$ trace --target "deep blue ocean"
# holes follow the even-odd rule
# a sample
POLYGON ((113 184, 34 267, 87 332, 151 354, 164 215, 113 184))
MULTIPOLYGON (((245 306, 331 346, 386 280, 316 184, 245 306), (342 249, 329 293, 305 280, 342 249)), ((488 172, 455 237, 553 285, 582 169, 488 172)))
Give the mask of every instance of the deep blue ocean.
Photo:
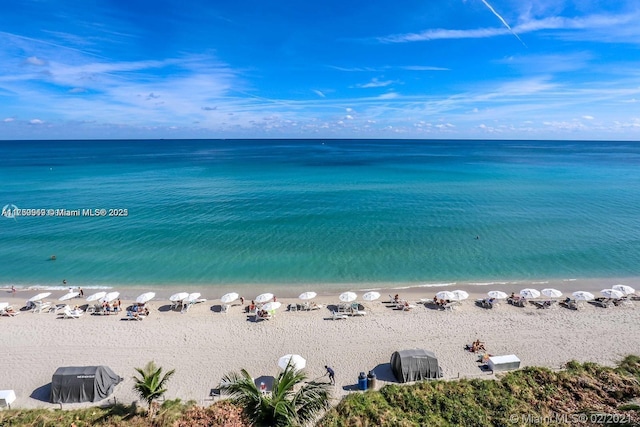
POLYGON ((131 286, 191 284, 214 287, 229 284, 322 284, 423 283, 582 278, 640 277, 640 143, 612 142, 339 140, 107 140, 103 141, 0 141, 0 207, 7 205, 23 209, 126 210, 126 216, 76 216, 0 217, 0 285, 57 285, 63 277, 83 286, 131 286))

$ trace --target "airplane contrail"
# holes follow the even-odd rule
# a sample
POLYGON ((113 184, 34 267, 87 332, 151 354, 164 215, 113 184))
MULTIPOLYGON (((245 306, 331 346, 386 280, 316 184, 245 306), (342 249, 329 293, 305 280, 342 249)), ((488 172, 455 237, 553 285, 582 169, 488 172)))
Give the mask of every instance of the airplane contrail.
POLYGON ((496 12, 494 8, 485 0, 481 0, 489 9, 504 25, 525 47, 527 47, 526 45, 520 38, 513 30, 502 16, 496 12))

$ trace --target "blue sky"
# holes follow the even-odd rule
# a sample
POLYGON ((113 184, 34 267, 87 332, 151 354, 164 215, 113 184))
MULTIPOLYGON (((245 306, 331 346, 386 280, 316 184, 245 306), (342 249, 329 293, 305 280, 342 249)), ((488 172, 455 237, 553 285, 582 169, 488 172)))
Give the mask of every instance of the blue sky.
POLYGON ((531 139, 607 139, 640 140, 640 6, 637 0, 604 1, 520 0, 324 1, 320 2, 235 0, 231 1, 19 0, 2 4, 0 28, 0 139, 159 138, 460 138, 531 139))

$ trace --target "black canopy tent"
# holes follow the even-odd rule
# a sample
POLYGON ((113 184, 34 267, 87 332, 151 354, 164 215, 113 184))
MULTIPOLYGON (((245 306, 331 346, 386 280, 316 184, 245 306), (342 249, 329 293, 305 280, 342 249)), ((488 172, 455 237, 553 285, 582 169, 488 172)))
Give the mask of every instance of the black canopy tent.
POLYGON ((102 400, 106 398, 112 393, 115 386, 123 380, 122 378, 117 375, 107 366, 89 366, 85 367, 61 367, 57 369, 52 378, 51 395, 51 403, 69 403, 94 402, 102 400))
POLYGON ((392 354, 390 363, 392 371, 398 381, 403 383, 428 379, 434 379, 442 377, 442 373, 438 364, 438 360, 433 352, 422 349, 412 349, 408 350, 397 351, 392 354))

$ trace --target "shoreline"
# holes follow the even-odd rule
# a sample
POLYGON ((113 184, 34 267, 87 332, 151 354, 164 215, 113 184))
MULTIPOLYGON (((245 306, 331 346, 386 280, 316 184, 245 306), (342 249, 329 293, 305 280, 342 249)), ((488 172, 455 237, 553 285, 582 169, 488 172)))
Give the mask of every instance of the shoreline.
MULTIPOLYGON (((442 290, 464 290, 472 297, 484 297, 488 291, 499 290, 509 294, 525 288, 532 288, 540 290, 544 288, 555 288, 566 294, 576 291, 587 291, 595 294, 616 284, 623 284, 640 289, 640 277, 620 277, 618 278, 590 278, 515 280, 435 282, 431 283, 420 282, 392 283, 388 282, 374 283, 327 283, 259 284, 252 283, 246 284, 208 285, 193 284, 175 285, 140 285, 84 286, 71 282, 66 285, 16 285, 16 296, 45 291, 52 292, 52 297, 64 295, 70 288, 76 289, 81 286, 87 296, 100 291, 119 291, 122 299, 134 299, 141 293, 152 291, 156 293, 156 299, 167 299, 171 295, 178 292, 200 292, 203 298, 214 301, 229 292, 236 292, 250 300, 261 293, 270 292, 281 298, 294 299, 303 292, 314 291, 322 298, 338 297, 342 292, 351 291, 361 294, 370 291, 378 291, 384 300, 387 294, 407 294, 411 298, 427 298, 442 290)), ((0 288, 0 302, 12 297, 11 285, 2 284, 0 288)))

